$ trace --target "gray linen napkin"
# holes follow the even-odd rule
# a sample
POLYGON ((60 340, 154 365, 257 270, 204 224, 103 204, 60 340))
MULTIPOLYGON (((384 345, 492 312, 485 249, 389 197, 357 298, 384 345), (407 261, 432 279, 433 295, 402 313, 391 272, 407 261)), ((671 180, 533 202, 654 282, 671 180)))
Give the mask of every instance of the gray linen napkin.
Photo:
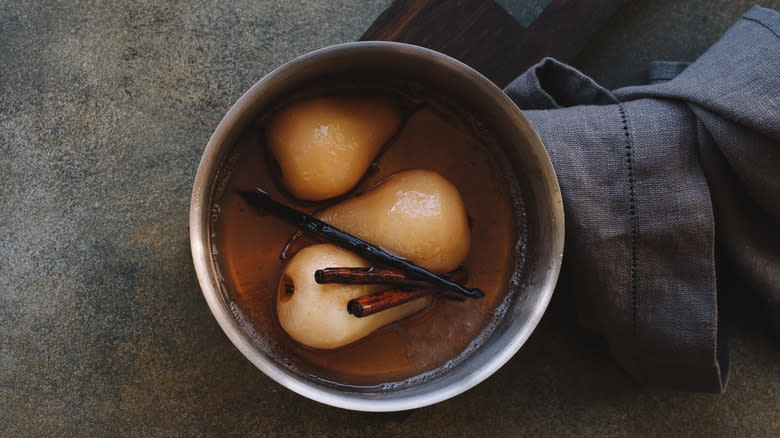
POLYGON ((762 299, 771 324, 780 321, 780 76, 780 14, 771 10, 754 6, 717 43, 692 64, 655 64, 649 73, 652 84, 609 91, 574 69, 548 57, 508 85, 505 92, 520 106, 545 143, 558 176, 566 210, 566 249, 564 259, 575 289, 580 320, 606 337, 616 360, 638 380, 683 390, 720 392, 725 389, 728 372, 728 357, 718 310, 718 293, 754 294, 762 299))

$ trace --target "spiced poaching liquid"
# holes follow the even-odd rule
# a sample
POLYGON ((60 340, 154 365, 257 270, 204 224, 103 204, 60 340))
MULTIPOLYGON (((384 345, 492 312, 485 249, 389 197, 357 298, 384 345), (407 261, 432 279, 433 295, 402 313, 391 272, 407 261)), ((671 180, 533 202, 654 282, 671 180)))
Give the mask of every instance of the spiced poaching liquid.
POLYGON ((293 227, 246 204, 236 191, 261 187, 281 202, 310 213, 327 205, 299 201, 286 194, 274 176, 273 165, 264 149, 262 122, 245 134, 226 164, 218 185, 212 217, 213 253, 234 313, 257 342, 280 362, 305 376, 338 385, 373 387, 407 380, 437 370, 462 353, 486 328, 504 300, 507 287, 518 265, 514 255, 524 227, 517 200, 510 193, 512 184, 488 149, 455 118, 429 105, 421 105, 409 116, 400 133, 378 159, 375 166, 348 196, 363 192, 388 176, 402 170, 422 168, 437 172, 452 182, 460 192, 472 224, 472 245, 465 264, 470 276, 468 286, 483 289, 485 298, 457 300, 438 297, 427 310, 379 329, 356 343, 334 350, 314 350, 301 345, 288 336, 280 326, 275 311, 277 287, 284 264, 279 255, 287 241, 296 231, 293 227))

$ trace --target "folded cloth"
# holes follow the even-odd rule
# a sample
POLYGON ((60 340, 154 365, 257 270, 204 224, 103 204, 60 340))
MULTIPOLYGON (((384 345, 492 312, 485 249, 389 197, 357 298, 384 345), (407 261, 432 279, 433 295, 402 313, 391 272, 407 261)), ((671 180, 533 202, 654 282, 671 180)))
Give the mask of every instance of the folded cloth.
POLYGON ((754 6, 717 43, 692 64, 656 64, 651 70, 651 84, 608 91, 575 69, 547 58, 509 84, 504 91, 517 103, 542 138, 558 175, 566 213, 566 246, 564 260, 573 281, 581 321, 604 335, 616 360, 637 380, 683 390, 723 392, 728 377, 728 356, 718 312, 718 293, 754 294, 762 299, 773 323, 780 321, 780 76, 780 14, 771 10, 754 6))

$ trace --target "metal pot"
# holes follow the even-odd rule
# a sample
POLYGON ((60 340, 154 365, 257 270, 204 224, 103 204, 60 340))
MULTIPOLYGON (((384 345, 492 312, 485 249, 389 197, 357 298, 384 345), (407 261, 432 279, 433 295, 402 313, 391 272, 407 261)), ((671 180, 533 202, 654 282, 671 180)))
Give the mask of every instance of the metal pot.
POLYGON ((559 272, 563 250, 564 222, 562 202, 556 176, 542 142, 522 113, 500 89, 473 69, 440 53, 410 45, 386 42, 358 42, 328 47, 297 58, 273 71, 250 88, 231 108, 217 127, 206 148, 195 179, 190 208, 190 237, 193 260, 202 291, 215 318, 234 345, 257 367, 280 384, 306 397, 332 406, 363 411, 398 411, 426 406, 455 396, 483 381, 511 358, 523 345, 540 320, 550 300, 559 272), (518 248, 516 257, 522 257, 522 269, 507 283, 508 299, 494 328, 467 357, 435 377, 392 389, 360 390, 328 385, 292 372, 250 338, 230 310, 226 292, 218 274, 212 251, 210 219, 217 174, 240 136, 268 106, 310 82, 345 73, 371 75, 371 80, 381 81, 385 78, 407 78, 430 92, 441 95, 479 117, 500 146, 503 160, 518 182, 524 203, 526 230, 524 248, 518 248))

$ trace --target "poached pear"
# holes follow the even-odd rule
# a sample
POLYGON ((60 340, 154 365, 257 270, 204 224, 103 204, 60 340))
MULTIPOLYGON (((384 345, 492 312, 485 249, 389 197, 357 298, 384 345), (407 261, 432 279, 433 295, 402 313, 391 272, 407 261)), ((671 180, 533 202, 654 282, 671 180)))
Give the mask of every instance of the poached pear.
POLYGON ((294 196, 302 200, 318 201, 342 195, 354 187, 364 174, 382 148, 400 128, 402 118, 400 109, 389 100, 379 98, 359 97, 323 97, 297 101, 285 107, 270 119, 266 129, 266 140, 270 151, 278 163, 281 170, 281 180, 285 188, 294 196))
POLYGON ((279 283, 277 295, 277 314, 282 328, 294 339, 300 343, 313 348, 322 349, 333 349, 355 342, 381 327, 415 313, 430 305, 433 297, 427 296, 375 314, 361 318, 355 317, 347 312, 347 304, 351 299, 374 293, 388 286, 369 285, 317 284, 314 278, 315 271, 329 267, 369 267, 367 262, 353 253, 331 244, 317 244, 302 249, 290 260, 283 272, 279 283))
POLYGON ((467 213, 457 187, 434 171, 416 169, 396 173, 362 195, 348 199, 323 210, 316 215, 320 220, 341 229, 422 267, 437 273, 449 272, 461 265, 467 256, 470 246, 470 230, 467 213))

